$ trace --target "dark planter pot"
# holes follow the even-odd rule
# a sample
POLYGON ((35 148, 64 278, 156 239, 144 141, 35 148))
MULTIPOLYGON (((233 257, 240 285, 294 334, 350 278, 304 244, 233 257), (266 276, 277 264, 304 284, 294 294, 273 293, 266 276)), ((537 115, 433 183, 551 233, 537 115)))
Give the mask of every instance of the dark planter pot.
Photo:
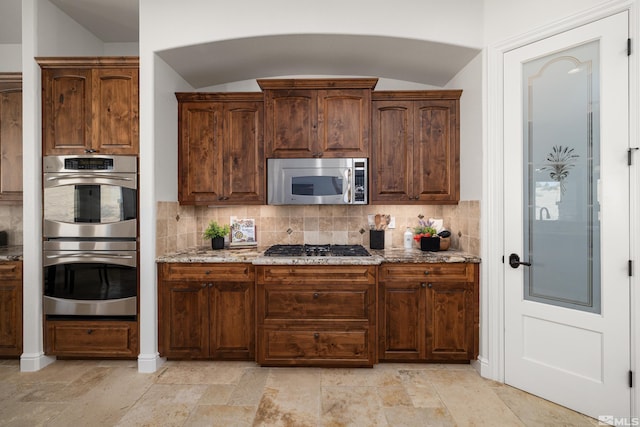
POLYGON ((422 237, 420 240, 420 247, 422 251, 439 251, 440 249, 440 238, 438 237, 422 237))
POLYGON ((224 237, 216 237, 211 239, 212 247, 212 249, 216 250, 225 248, 224 247, 224 237))

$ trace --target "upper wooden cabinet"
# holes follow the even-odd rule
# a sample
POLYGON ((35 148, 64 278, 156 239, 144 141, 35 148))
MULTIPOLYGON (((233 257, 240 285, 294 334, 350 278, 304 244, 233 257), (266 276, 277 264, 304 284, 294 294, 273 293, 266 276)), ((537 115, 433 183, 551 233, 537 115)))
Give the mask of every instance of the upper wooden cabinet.
POLYGON ((265 204, 264 165, 264 147, 262 135, 263 119, 263 98, 261 93, 176 93, 178 101, 179 144, 178 159, 179 191, 178 198, 180 203, 197 205, 234 204, 265 204))
POLYGON ((22 200, 22 128, 22 78, 21 73, 0 73, 0 202, 18 202, 22 200))
POLYGON ((42 70, 43 142, 43 155, 97 153, 120 154, 139 154, 139 61, 137 57, 78 57, 76 58, 36 58, 42 70))
POLYGON ((370 171, 371 179, 370 200, 372 204, 406 203, 429 204, 456 204, 459 200, 459 160, 460 156, 459 139, 459 101, 462 90, 448 90, 446 91, 387 91, 373 92, 372 147, 370 171))
POLYGON ((368 157, 370 152, 371 92, 378 79, 263 79, 257 81, 264 92, 265 108, 265 153, 267 158, 351 157, 368 157))

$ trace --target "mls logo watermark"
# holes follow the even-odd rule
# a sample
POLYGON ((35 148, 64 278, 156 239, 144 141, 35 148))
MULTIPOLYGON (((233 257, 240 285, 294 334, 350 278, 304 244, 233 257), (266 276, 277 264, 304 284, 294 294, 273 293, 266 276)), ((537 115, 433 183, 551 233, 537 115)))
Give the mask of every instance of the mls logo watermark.
POLYGON ((640 418, 636 417, 629 418, 621 417, 616 417, 612 415, 602 415, 598 417, 599 425, 622 426, 640 426, 640 418))

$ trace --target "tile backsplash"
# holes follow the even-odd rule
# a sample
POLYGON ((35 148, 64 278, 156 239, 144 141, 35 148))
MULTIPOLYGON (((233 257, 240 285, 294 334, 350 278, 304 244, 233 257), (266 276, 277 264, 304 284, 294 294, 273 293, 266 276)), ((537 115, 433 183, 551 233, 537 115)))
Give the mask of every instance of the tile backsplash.
POLYGON ((18 205, 0 205, 0 231, 7 231, 8 245, 23 245, 23 208, 21 204, 18 205))
POLYGON ((175 202, 157 202, 156 248, 157 256, 195 246, 207 246, 211 240, 202 238, 202 233, 211 219, 223 224, 229 224, 231 216, 255 219, 258 244, 262 247, 278 244, 326 243, 337 244, 361 244, 369 248, 369 237, 368 214, 388 214, 395 217, 396 228, 385 231, 385 248, 403 248, 403 234, 407 227, 416 227, 420 213, 426 218, 443 218, 444 227, 452 232, 451 247, 465 251, 475 255, 480 255, 480 201, 462 201, 457 205, 377 205, 355 206, 334 205, 292 206, 241 206, 219 207, 182 206, 175 202))

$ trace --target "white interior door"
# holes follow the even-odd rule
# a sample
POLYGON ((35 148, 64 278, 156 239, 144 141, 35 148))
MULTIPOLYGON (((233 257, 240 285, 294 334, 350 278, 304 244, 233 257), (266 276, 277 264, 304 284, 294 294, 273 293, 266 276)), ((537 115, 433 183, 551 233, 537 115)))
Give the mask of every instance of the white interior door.
POLYGON ((504 56, 505 226, 505 382, 516 387, 594 417, 629 417, 631 397, 629 382, 630 357, 629 238, 628 96, 627 11, 508 52, 504 56), (527 265, 509 263, 511 254, 527 265))

